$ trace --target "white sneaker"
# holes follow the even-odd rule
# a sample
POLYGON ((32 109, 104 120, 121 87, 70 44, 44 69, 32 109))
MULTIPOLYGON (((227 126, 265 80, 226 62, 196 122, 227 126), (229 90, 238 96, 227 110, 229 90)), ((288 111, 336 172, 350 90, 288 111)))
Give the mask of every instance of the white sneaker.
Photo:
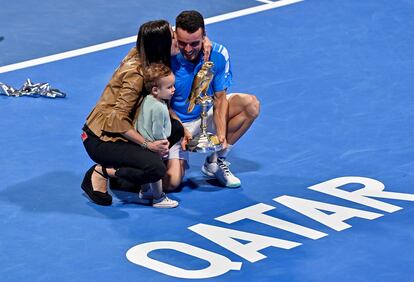
POLYGON ((164 194, 163 195, 159 200, 153 199, 153 204, 151 205, 155 208, 174 208, 178 206, 179 205, 178 201, 173 200, 169 198, 164 194))
POLYGON ((206 160, 204 164, 201 169, 201 170, 205 175, 216 178, 221 184, 227 187, 235 188, 241 186, 241 182, 240 179, 233 175, 229 168, 230 163, 226 161, 226 160, 222 158, 218 158, 216 163, 209 163, 206 158, 206 160))

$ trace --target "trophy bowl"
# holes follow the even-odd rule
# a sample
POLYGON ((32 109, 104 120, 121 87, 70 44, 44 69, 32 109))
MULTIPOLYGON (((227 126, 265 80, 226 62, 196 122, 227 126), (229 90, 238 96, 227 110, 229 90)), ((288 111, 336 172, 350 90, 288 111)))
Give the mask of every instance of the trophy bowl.
POLYGON ((187 145, 187 150, 191 152, 204 153, 210 153, 214 152, 219 151, 222 149, 222 145, 219 141, 216 135, 210 134, 212 133, 208 133, 204 135, 201 134, 196 136, 191 140, 189 142, 187 145))

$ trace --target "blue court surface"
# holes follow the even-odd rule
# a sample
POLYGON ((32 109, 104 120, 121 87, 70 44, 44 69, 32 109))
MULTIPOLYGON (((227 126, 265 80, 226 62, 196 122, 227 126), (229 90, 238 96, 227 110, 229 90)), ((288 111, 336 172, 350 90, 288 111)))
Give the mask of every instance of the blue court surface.
POLYGON ((280 1, 280 8, 271 1, 238 0, 226 1, 153 0, 149 1, 27 1, 2 1, 0 32, 0 82, 19 88, 27 77, 36 82, 48 82, 68 95, 63 99, 0 96, 0 173, 0 281, 177 281, 181 280, 240 281, 414 281, 414 1, 356 0, 330 0, 280 1), (261 102, 261 114, 249 131, 234 147, 229 157, 232 170, 243 181, 240 189, 222 188, 214 181, 203 177, 200 170, 205 155, 194 154, 181 191, 170 195, 181 203, 177 209, 161 210, 135 204, 135 193, 112 191, 114 202, 111 207, 101 207, 90 202, 79 187, 85 172, 92 164, 84 149, 79 136, 85 119, 119 62, 134 44, 128 44, 41 64, 12 68, 15 64, 132 36, 144 21, 163 18, 174 24, 174 18, 181 10, 197 9, 208 19, 219 19, 205 26, 210 38, 225 45, 229 49, 235 82, 229 92, 254 93, 261 102), (213 18, 235 12, 231 18, 213 18), (255 7, 267 7, 253 14, 255 7))

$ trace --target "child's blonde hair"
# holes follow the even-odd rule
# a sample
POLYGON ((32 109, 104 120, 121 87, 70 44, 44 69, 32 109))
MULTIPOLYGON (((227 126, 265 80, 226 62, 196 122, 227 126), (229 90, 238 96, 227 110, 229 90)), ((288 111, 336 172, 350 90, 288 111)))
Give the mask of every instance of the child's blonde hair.
POLYGON ((144 80, 144 84, 147 91, 151 93, 153 87, 158 87, 159 85, 159 79, 169 76, 172 72, 171 69, 163 64, 159 63, 153 63, 146 67, 143 72, 144 80))

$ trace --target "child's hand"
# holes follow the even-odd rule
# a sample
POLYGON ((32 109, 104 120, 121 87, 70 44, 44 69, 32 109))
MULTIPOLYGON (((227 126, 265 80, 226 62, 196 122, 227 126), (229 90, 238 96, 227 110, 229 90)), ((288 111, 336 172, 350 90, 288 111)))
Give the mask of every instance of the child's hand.
POLYGON ((181 146, 183 150, 186 150, 186 147, 190 140, 192 140, 192 135, 185 127, 184 129, 184 137, 183 137, 181 142, 181 146))

